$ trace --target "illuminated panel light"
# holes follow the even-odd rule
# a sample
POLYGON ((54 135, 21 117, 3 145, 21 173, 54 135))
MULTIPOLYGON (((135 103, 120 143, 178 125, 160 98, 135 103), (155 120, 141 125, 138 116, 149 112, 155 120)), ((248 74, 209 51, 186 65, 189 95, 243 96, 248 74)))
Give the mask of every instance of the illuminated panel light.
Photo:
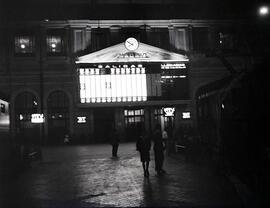
POLYGON ((186 78, 186 75, 180 75, 180 78, 186 78))
POLYGON ((21 44, 20 47, 23 49, 25 49, 25 44, 21 44))
POLYGON ((182 117, 183 119, 187 119, 191 118, 190 112, 182 112, 182 117))
POLYGON ((86 117, 84 116, 78 116, 77 119, 77 123, 86 123, 86 117))
POLYGON ((21 120, 23 120, 23 115, 21 113, 19 116, 20 121, 21 120))
POLYGON ((31 114, 31 122, 34 123, 44 123, 44 115, 42 114, 31 114))

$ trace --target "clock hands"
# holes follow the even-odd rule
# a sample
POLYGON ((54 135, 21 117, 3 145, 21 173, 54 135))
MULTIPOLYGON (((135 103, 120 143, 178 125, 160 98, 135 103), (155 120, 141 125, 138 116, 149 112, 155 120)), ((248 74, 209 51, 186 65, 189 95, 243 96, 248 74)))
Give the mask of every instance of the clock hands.
POLYGON ((133 43, 132 43, 128 41, 126 42, 133 46, 133 43))

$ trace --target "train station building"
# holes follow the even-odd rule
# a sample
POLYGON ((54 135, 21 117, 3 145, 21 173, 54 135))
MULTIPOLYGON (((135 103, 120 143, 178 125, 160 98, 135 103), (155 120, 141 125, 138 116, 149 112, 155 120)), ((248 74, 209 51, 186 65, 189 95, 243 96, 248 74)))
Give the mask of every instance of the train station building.
POLYGON ((163 129, 167 127, 175 130, 182 126, 197 126, 195 92, 202 86, 210 82, 223 78, 229 74, 227 67, 217 56, 213 55, 215 51, 226 51, 226 61, 237 69, 245 68, 246 60, 234 53, 239 48, 235 31, 240 29, 241 22, 236 27, 232 20, 172 19, 167 18, 155 20, 147 19, 111 19, 89 20, 82 19, 72 20, 54 20, 46 19, 38 21, 26 20, 15 20, 2 25, 1 32, 0 88, 2 92, 7 92, 10 96, 11 128, 13 137, 21 135, 37 135, 38 139, 42 133, 43 143, 50 144, 61 143, 65 134, 69 134, 79 142, 105 142, 113 127, 120 131, 122 141, 135 140, 142 128, 152 131, 156 124, 160 124, 163 129))

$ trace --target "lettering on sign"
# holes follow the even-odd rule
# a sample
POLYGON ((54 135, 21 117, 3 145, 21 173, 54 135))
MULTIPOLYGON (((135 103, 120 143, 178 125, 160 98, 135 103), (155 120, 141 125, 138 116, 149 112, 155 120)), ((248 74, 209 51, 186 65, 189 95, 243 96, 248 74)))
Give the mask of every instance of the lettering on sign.
POLYGON ((86 123, 86 117, 84 116, 78 116, 77 119, 77 123, 86 123))
POLYGON ((190 112, 182 112, 182 117, 183 119, 187 119, 191 118, 190 112))
POLYGON ((118 54, 117 58, 150 58, 148 54, 146 53, 122 53, 118 54))
POLYGON ((165 64, 161 64, 161 69, 185 69, 186 67, 187 66, 183 63, 167 63, 165 64))
POLYGON ((166 107, 168 108, 163 108, 164 116, 166 117, 170 117, 174 116, 175 108, 173 107, 166 107))
POLYGON ((44 115, 42 114, 32 114, 31 117, 31 122, 34 123, 44 123, 44 115))

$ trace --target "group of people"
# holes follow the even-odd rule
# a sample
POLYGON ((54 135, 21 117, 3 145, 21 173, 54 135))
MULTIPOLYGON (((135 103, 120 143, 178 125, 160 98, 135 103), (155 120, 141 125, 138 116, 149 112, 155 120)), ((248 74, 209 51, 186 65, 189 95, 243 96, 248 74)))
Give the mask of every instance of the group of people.
MULTIPOLYGON (((167 172, 163 169, 164 156, 164 152, 166 148, 166 143, 163 138, 161 130, 161 125, 157 124, 154 131, 153 136, 154 146, 153 146, 155 158, 155 169, 158 175, 162 175, 163 174, 167 172)), ((146 177, 149 177, 149 165, 150 159, 151 139, 144 128, 143 130, 142 128, 141 134, 136 143, 136 150, 139 151, 145 178, 146 177)), ((113 158, 118 158, 117 154, 119 143, 119 136, 115 128, 112 131, 111 135, 112 155, 113 158)))
MULTIPOLYGON (((156 125, 153 136, 154 144, 154 148, 153 146, 154 151, 155 161, 155 169, 158 175, 160 175, 165 173, 167 172, 163 169, 164 155, 164 151, 166 147, 164 142, 162 138, 162 134, 160 125, 156 125)), ((137 141, 136 145, 136 149, 140 152, 140 157, 145 177, 149 177, 149 166, 150 158, 151 140, 149 136, 147 134, 145 130, 143 130, 141 135, 137 141)))

